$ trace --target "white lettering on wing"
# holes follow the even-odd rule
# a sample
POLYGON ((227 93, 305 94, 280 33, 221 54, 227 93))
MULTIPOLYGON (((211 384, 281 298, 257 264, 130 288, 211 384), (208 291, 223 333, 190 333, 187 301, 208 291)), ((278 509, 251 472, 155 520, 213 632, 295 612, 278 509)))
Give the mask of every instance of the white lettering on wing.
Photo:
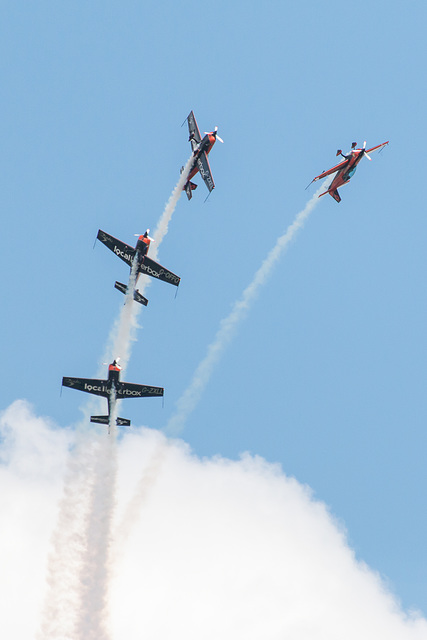
POLYGON ((158 271, 156 271, 146 264, 142 264, 140 269, 148 275, 150 275, 159 279, 165 279, 173 282, 179 284, 180 279, 172 273, 162 268, 158 271))
POLYGON ((86 383, 84 385, 84 390, 89 392, 96 391, 94 392, 99 392, 104 391, 104 387, 102 386, 97 385, 93 385, 86 383))
POLYGON ((128 261, 132 262, 133 258, 134 257, 130 254, 125 252, 115 245, 113 251, 116 255, 128 261))

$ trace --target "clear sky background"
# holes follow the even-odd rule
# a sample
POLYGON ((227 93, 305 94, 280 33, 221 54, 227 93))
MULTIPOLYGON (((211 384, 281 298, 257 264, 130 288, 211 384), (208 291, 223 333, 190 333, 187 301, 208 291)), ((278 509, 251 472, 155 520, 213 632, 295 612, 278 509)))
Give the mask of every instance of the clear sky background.
POLYGON ((209 157, 216 188, 209 198, 200 178, 191 203, 181 197, 159 254, 159 261, 183 279, 178 291, 157 281, 147 290, 149 305, 139 316, 140 327, 125 380, 165 386, 165 401, 124 402, 120 412, 137 427, 164 428, 219 326, 277 240, 315 191, 304 189, 314 176, 336 163, 336 149, 348 150, 353 140, 371 147, 390 139, 390 145, 370 162, 363 160, 349 186, 341 188, 342 203, 324 196, 278 265, 226 351, 181 436, 199 457, 219 454, 235 460, 245 450, 281 464, 286 474, 307 485, 344 525, 356 556, 381 574, 405 607, 427 613, 426 492, 426 298, 425 117, 426 3, 416 0, 406 5, 393 1, 325 2, 122 2, 4 2, 0 11, 0 75, 2 90, 0 201, 2 225, 1 274, 1 411, 20 397, 61 428, 78 423, 84 398, 66 389, 60 398, 61 376, 95 376, 102 362, 107 337, 124 301, 112 284, 129 276, 127 267, 102 245, 92 246, 99 228, 130 244, 148 227, 154 229, 190 151, 187 128, 180 126, 192 108, 202 132, 218 127, 225 144, 217 144, 209 157))

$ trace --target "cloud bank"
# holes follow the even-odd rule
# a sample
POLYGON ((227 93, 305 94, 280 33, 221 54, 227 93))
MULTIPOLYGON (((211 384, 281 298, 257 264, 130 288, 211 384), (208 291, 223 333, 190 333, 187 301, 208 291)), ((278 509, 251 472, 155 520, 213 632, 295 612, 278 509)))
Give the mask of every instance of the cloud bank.
MULTIPOLYGON (((280 467, 245 453, 238 462, 222 458, 198 459, 184 442, 169 440, 159 433, 143 428, 127 432, 117 445, 117 485, 109 595, 110 627, 105 635, 112 639, 171 638, 216 640, 222 638, 321 640, 379 640, 426 640, 427 621, 420 616, 406 614, 375 572, 356 560, 343 531, 322 503, 314 499, 309 488, 286 476, 280 467), (129 504, 137 486, 144 493, 138 513, 123 527, 129 504)), ((27 639, 38 635, 47 585, 46 569, 50 543, 57 519, 69 449, 75 444, 75 432, 57 428, 46 419, 37 417, 24 401, 16 401, 1 415, 0 518, 1 554, 0 595, 3 606, 1 629, 5 638, 27 639)), ((69 603, 69 618, 96 615, 79 603, 69 603)), ((74 625, 75 634, 62 637, 83 638, 83 629, 74 625)), ((94 536, 93 549, 100 541, 94 536)))

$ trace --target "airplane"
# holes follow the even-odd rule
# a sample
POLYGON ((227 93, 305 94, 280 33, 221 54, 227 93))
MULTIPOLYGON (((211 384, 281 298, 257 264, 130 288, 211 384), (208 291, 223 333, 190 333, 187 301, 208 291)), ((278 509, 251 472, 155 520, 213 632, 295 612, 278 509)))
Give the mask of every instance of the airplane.
MULTIPOLYGON (((120 381, 120 374, 121 368, 118 364, 119 357, 108 366, 108 380, 91 379, 70 377, 63 377, 61 385, 107 398, 108 406, 108 415, 96 416, 91 416, 89 421, 96 423, 110 425, 111 406, 112 396, 118 400, 129 398, 142 397, 159 397, 164 395, 164 388, 123 382, 120 381)), ((117 426, 130 426, 131 421, 117 416, 116 421, 117 426)))
POLYGON ((337 189, 342 186, 348 183, 354 174, 358 164, 364 156, 369 160, 372 160, 368 154, 385 147, 389 141, 366 150, 366 140, 361 149, 356 148, 357 143, 353 141, 349 154, 346 155, 339 149, 336 154, 337 156, 341 155, 344 160, 329 170, 322 173, 313 179, 311 183, 322 179, 329 175, 336 173, 331 183, 326 191, 318 196, 320 197, 328 193, 338 202, 342 200, 337 189))
MULTIPOLYGON (((149 228, 145 233, 139 236, 135 249, 103 231, 99 230, 97 235, 97 239, 104 244, 121 259, 129 265, 132 271, 134 260, 137 260, 137 266, 135 286, 140 274, 143 273, 176 286, 180 284, 180 278, 167 269, 150 258, 147 255, 150 244, 153 240, 149 235, 149 228)), ((133 299, 146 307, 149 301, 136 288, 133 295, 133 299)), ((123 283, 116 281, 114 287, 126 295, 128 287, 123 283)))
MULTIPOLYGON (((193 160, 187 181, 183 188, 189 201, 192 197, 192 191, 197 188, 197 184, 190 181, 199 171, 210 193, 215 187, 209 163, 208 156, 217 139, 223 144, 223 141, 217 134, 218 127, 215 127, 214 131, 206 132, 202 139, 193 111, 192 110, 187 118, 189 131, 189 140, 191 144, 193 152, 193 160)), ((182 167, 181 174, 184 168, 182 167)))

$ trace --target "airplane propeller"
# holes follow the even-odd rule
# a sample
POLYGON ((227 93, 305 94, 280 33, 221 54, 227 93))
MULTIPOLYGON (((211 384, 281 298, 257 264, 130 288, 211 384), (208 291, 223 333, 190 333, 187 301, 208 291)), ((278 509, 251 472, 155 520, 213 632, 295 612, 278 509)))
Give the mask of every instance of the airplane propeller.
POLYGON ((209 132, 204 132, 205 135, 213 135, 216 139, 222 143, 224 143, 223 139, 219 136, 217 135, 218 127, 217 125, 214 130, 215 131, 209 132))
POLYGON ((367 154, 366 149, 366 142, 365 140, 363 146, 362 151, 363 155, 369 160, 371 161, 373 159, 367 154))
MULTIPOLYGON (((366 142, 365 140, 363 146, 360 150, 362 155, 364 155, 368 160, 372 160, 372 159, 366 152, 366 142)), ((355 150, 357 146, 357 142, 353 142, 350 149, 355 150)), ((337 152, 337 154, 338 156, 341 152, 339 149, 337 152)))
MULTIPOLYGON (((113 362, 115 362, 117 365, 120 359, 121 359, 120 356, 119 356, 115 358, 113 362)), ((112 364, 110 363, 104 362, 101 364, 106 365, 112 364)))
MULTIPOLYGON (((148 236, 149 240, 154 242, 154 238, 153 238, 148 235, 150 231, 150 229, 147 229, 145 233, 147 233, 147 238, 148 236)), ((135 237, 139 237, 141 235, 145 235, 143 234, 135 233, 134 235, 135 237)))

